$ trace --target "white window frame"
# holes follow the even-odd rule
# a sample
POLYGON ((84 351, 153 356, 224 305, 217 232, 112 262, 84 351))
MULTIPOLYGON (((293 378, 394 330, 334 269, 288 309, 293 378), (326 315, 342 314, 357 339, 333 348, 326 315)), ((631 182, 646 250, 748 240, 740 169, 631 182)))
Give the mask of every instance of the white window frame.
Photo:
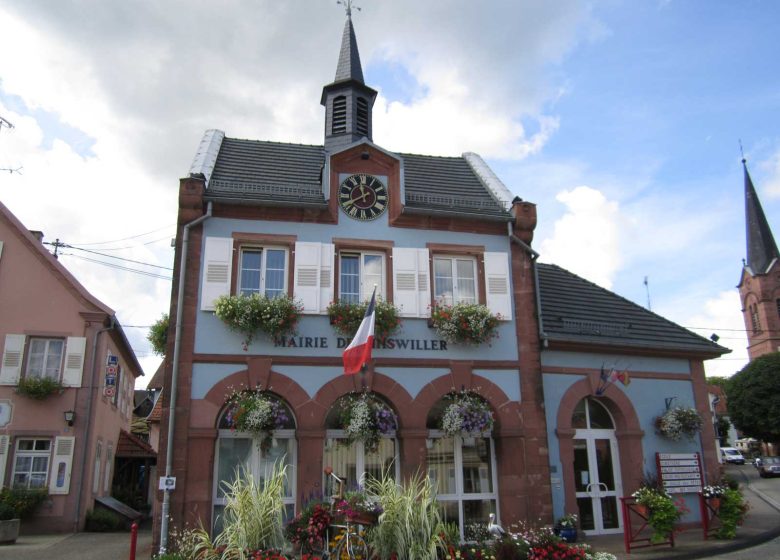
POLYGON ((261 252, 260 282, 258 287, 247 290, 247 295, 254 293, 261 295, 266 294, 265 284, 266 270, 267 251, 271 250, 282 251, 284 254, 284 270, 283 275, 284 277, 282 295, 288 295, 289 275, 289 249, 281 246, 267 245, 258 245, 249 244, 240 246, 237 265, 238 273, 236 288, 237 295, 245 295, 242 288, 243 262, 243 257, 246 252, 261 252))
POLYGON ((97 439, 96 445, 94 466, 92 494, 98 494, 100 487, 101 462, 102 450, 102 441, 97 439))
POLYGON ((109 443, 107 447, 106 459, 105 463, 104 482, 104 486, 103 490, 107 495, 111 490, 111 476, 113 464, 113 444, 109 443))
POLYGON ((452 305, 463 302, 474 303, 479 303, 479 269, 476 256, 469 255, 435 254, 433 258, 432 275, 432 288, 435 302, 452 305), (457 261, 471 261, 474 281, 474 294, 473 301, 468 300, 460 296, 458 284, 459 279, 457 273, 457 261), (452 276, 453 290, 453 301, 448 301, 440 294, 436 292, 437 286, 436 261, 449 261, 452 276))
MULTIPOLYGON (((221 482, 219 478, 219 440, 224 439, 250 439, 251 453, 249 461, 252 475, 257 481, 261 475, 259 465, 262 451, 251 434, 230 429, 219 429, 215 447, 214 473, 213 478, 214 482, 212 490, 212 529, 216 523, 216 508, 224 506, 227 502, 226 497, 218 495, 221 482)), ((295 437, 295 429, 279 429, 270 433, 273 438, 279 440, 292 440, 292 456, 289 461, 289 466, 286 474, 289 491, 289 495, 282 497, 283 506, 292 506, 292 514, 296 514, 297 476, 297 441, 295 437)))
POLYGON ((49 378, 59 382, 62 379, 65 357, 67 353, 67 339, 60 337, 30 337, 28 341, 25 358, 24 377, 29 379, 32 378, 38 379, 49 378), (44 360, 41 369, 40 375, 32 375, 30 371, 30 362, 33 352, 32 350, 33 344, 40 341, 45 342, 44 353, 44 360), (54 341, 60 342, 62 346, 62 351, 61 353, 56 376, 47 376, 46 372, 49 359, 49 344, 54 341))
MULTIPOLYGON (((463 439, 462 435, 446 436, 442 430, 429 430, 428 438, 432 440, 441 439, 454 438, 453 451, 453 461, 455 472, 455 492, 447 494, 437 493, 437 500, 441 502, 456 502, 458 506, 458 522, 461 540, 464 541, 464 501, 486 501, 491 499, 495 504, 496 523, 500 524, 500 511, 496 457, 495 450, 495 441, 491 434, 480 436, 489 438, 490 446, 489 452, 493 492, 464 493, 463 466, 463 439)), ((487 524, 488 518, 483 522, 487 524)))
POLYGON ((343 286, 344 284, 342 280, 344 271, 342 265, 342 257, 359 257, 359 302, 364 302, 368 301, 373 291, 373 282, 369 286, 365 280, 364 265, 364 258, 367 256, 375 256, 380 258, 381 263, 380 282, 377 286, 377 298, 386 299, 386 277, 387 271, 386 254, 380 251, 340 250, 338 255, 339 271, 339 292, 338 296, 340 301, 342 300, 343 286))
MULTIPOLYGON (((356 441, 354 445, 356 453, 355 462, 357 481, 354 482, 360 483, 364 478, 366 474, 365 463, 365 445, 360 441, 356 441)), ((380 436, 380 438, 393 440, 395 453, 393 459, 395 481, 401 481, 399 441, 394 430, 380 436)), ((335 440, 348 438, 346 430, 340 429, 328 429, 326 432, 325 446, 338 444, 335 440)), ((323 489, 332 488, 331 481, 327 480, 327 476, 323 475, 323 489)), ((343 477, 345 473, 334 472, 335 476, 343 477)), ((353 481, 347 481, 350 485, 353 481)), ((325 450, 323 449, 323 457, 325 450)), ((331 497, 326 495, 327 498, 331 497)))
POLYGON ((48 488, 49 476, 49 472, 51 465, 52 438, 45 438, 26 437, 17 439, 14 449, 13 470, 11 480, 11 487, 20 485, 16 482, 17 468, 17 458, 22 457, 31 457, 30 470, 23 473, 27 475, 27 482, 23 486, 26 488, 48 488), (45 476, 43 483, 39 486, 30 487, 30 480, 33 472, 38 473, 44 472, 45 476), (33 471, 32 466, 35 458, 46 457, 46 466, 44 471, 33 471), (22 441, 33 441, 33 450, 20 450, 19 447, 22 441), (48 442, 48 449, 44 450, 36 449, 36 442, 48 442))

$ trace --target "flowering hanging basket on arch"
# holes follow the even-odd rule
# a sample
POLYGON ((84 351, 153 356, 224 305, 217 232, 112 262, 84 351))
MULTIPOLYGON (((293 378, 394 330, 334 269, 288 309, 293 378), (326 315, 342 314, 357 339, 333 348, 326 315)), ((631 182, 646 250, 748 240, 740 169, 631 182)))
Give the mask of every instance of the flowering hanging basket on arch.
POLYGON ((362 441, 367 452, 373 452, 378 449, 380 438, 391 434, 398 428, 395 415, 391 409, 380 399, 368 392, 363 392, 358 394, 351 394, 340 401, 339 420, 340 426, 346 433, 348 446, 357 441, 362 441))
POLYGON ((463 390, 446 396, 448 403, 444 409, 440 421, 440 429, 448 436, 459 434, 483 434, 492 432, 494 421, 493 413, 485 401, 474 392, 463 390))
POLYGON ((261 448, 267 450, 270 446, 273 431, 287 427, 290 421, 286 406, 274 395, 266 391, 248 391, 235 391, 227 397, 228 406, 223 421, 230 429, 251 434, 261 448))
POLYGON ((666 438, 674 441, 678 441, 685 437, 692 440, 702 427, 702 419, 697 410, 689 407, 674 407, 669 409, 661 415, 655 418, 654 422, 657 433, 666 438))

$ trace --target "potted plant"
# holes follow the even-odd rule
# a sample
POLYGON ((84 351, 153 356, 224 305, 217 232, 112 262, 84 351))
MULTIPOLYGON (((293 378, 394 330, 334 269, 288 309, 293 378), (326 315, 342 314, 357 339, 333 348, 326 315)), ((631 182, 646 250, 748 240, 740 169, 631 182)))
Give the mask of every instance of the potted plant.
POLYGON ((0 502, 0 544, 10 544, 15 543, 19 534, 20 520, 16 513, 15 509, 9 504, 4 502, 0 502))
POLYGON ((673 407, 655 419, 655 426, 658 434, 668 439, 678 441, 685 437, 692 439, 701 430, 702 424, 702 419, 698 412, 695 408, 687 407, 673 407))
POLYGON ((43 400, 54 394, 60 394, 64 391, 64 387, 58 380, 47 377, 23 377, 19 379, 16 389, 16 393, 35 400, 43 400))
POLYGON ((745 515, 749 508, 738 488, 725 488, 720 498, 720 502, 718 510, 718 516, 721 522, 721 526, 716 533, 716 537, 720 539, 732 539, 736 537, 736 530, 738 526, 742 524, 745 515))
POLYGON ((726 490, 725 487, 718 485, 707 485, 702 490, 701 494, 705 501, 709 504, 711 508, 717 511, 720 506, 721 498, 726 490))
POLYGON ((271 447, 272 431, 284 428, 290 421, 286 407, 273 395, 265 391, 237 391, 228 396, 229 405, 225 415, 225 421, 231 429, 250 433, 257 441, 262 450, 266 450, 271 447))
POLYGON ((270 298, 264 295, 253 294, 249 295, 221 296, 215 301, 215 315, 231 329, 244 335, 242 346, 245 352, 258 331, 262 332, 272 338, 288 335, 294 333, 303 308, 299 302, 288 296, 281 296, 270 298))
MULTIPOLYGON (((331 302, 327 309, 330 322, 336 332, 350 338, 354 336, 365 314, 368 302, 359 303, 339 302, 331 302)), ((393 304, 378 297, 375 302, 375 339, 382 341, 396 332, 401 324, 401 320, 399 316, 399 310, 393 304)))
POLYGON ((357 491, 346 493, 343 499, 337 500, 334 504, 334 510, 336 515, 344 518, 350 522, 365 525, 376 525, 378 517, 383 511, 380 505, 369 499, 365 493, 357 491))
POLYGON ((493 315, 485 305, 471 303, 458 303, 454 305, 438 304, 431 309, 431 324, 443 339, 452 343, 468 345, 477 345, 488 342, 498 336, 498 326, 501 315, 493 315))
POLYGON ((285 526, 285 538, 303 553, 308 553, 320 551, 325 547, 327 531, 333 520, 333 516, 330 509, 330 504, 326 502, 314 502, 309 504, 285 526))
POLYGON ((447 396, 450 401, 443 412, 440 423, 441 430, 448 436, 459 434, 466 434, 468 438, 491 432, 494 424, 493 414, 486 402, 476 394, 470 391, 464 390, 447 396))
POLYGON ((674 531, 674 527, 683 514, 683 509, 664 491, 655 487, 643 486, 632 494, 637 504, 646 508, 648 523, 653 530, 649 540, 653 544, 659 544, 667 541, 674 531))
POLYGON ((371 453, 377 450, 381 436, 386 436, 391 434, 396 430, 397 426, 395 415, 384 402, 368 392, 363 392, 358 394, 350 394, 341 401, 339 419, 341 427, 345 430, 347 438, 347 446, 358 441, 363 441, 366 452, 371 453))
POLYGON ((576 542, 578 536, 577 531, 577 524, 578 518, 576 514, 570 513, 571 514, 566 514, 557 520, 555 524, 555 533, 559 536, 566 542, 576 542))

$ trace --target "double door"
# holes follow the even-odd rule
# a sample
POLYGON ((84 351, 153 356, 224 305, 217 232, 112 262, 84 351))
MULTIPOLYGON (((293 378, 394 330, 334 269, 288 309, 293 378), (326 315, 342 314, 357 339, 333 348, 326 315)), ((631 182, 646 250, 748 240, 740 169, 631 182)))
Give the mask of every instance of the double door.
POLYGON ((603 534, 618 533, 622 531, 622 520, 620 515, 619 498, 622 494, 617 441, 614 435, 614 430, 581 429, 576 431, 573 442, 574 450, 574 477, 580 527, 586 534, 603 534))

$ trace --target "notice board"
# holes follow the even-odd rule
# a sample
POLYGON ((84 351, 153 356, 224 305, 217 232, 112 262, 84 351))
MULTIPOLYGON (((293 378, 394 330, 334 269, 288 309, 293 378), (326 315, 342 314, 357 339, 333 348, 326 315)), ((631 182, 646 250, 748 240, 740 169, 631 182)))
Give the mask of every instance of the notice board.
POLYGON ((702 491, 703 483, 703 475, 699 453, 656 453, 657 470, 660 482, 667 493, 671 494, 682 493, 697 493, 702 491))

